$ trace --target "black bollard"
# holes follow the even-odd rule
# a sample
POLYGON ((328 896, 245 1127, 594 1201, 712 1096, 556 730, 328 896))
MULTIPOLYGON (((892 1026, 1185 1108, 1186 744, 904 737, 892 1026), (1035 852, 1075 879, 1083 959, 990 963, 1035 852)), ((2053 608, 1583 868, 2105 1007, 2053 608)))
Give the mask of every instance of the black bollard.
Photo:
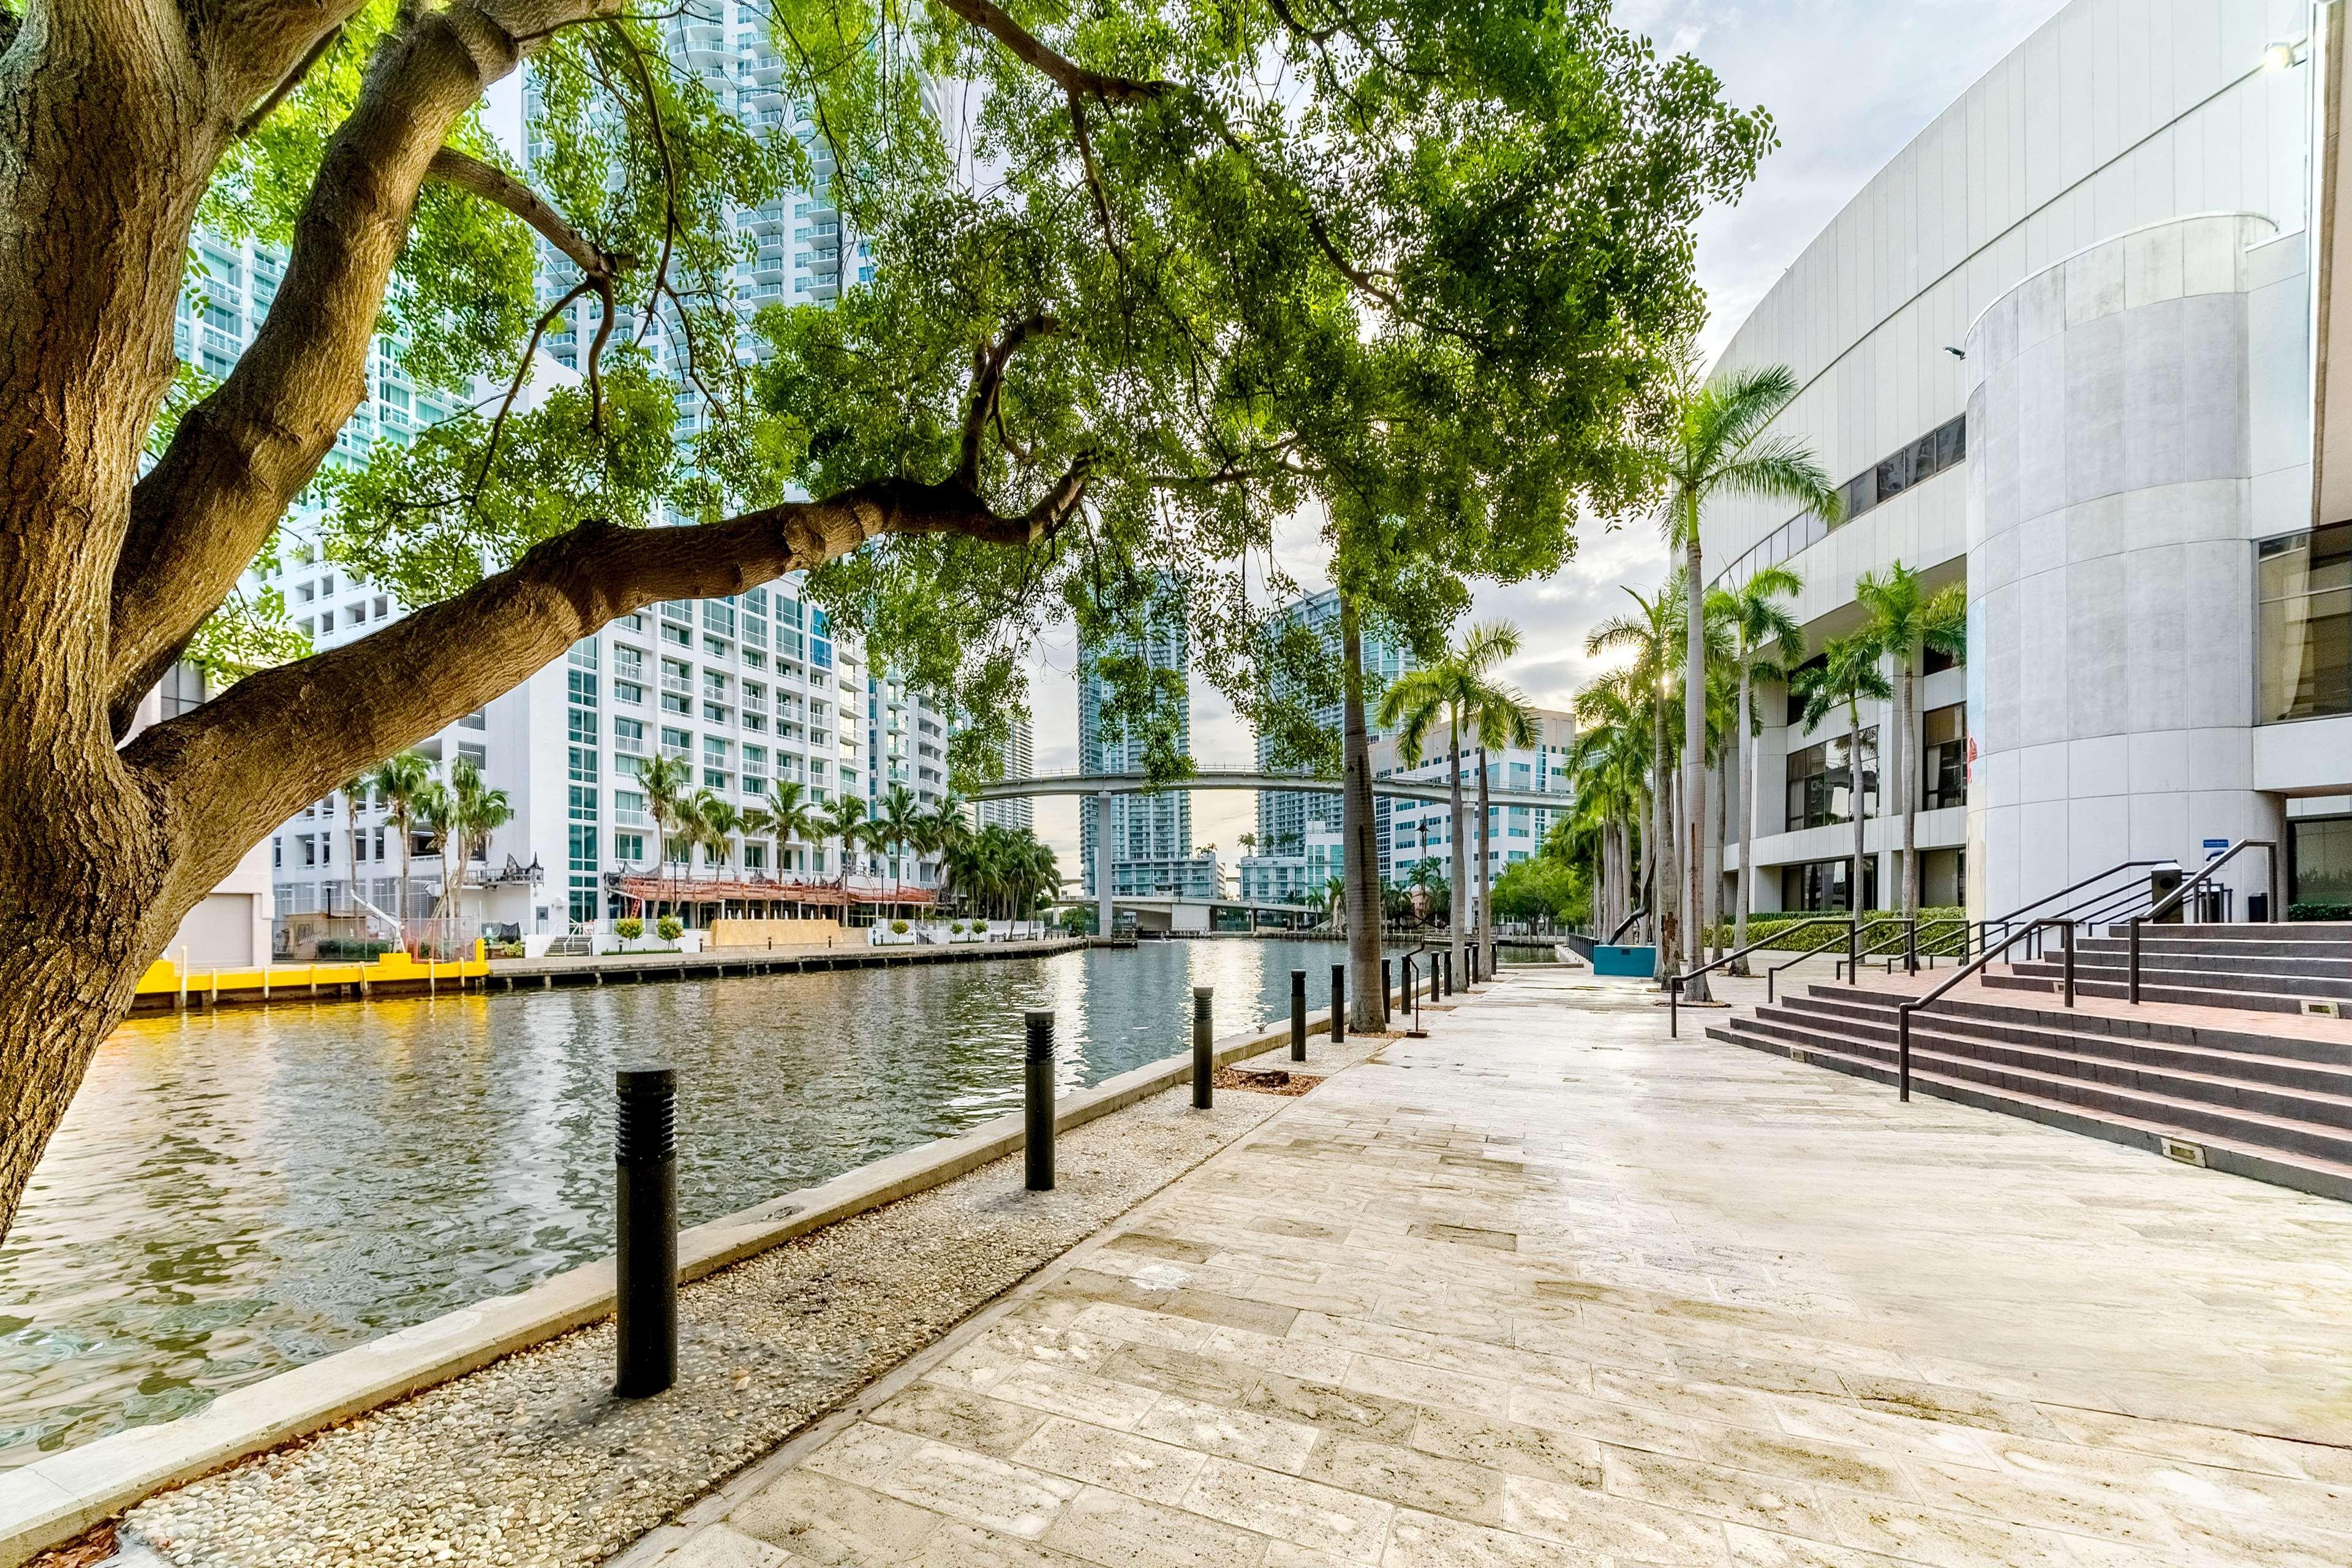
POLYGON ((1291 971, 1291 1060, 1304 1062, 1307 1058, 1307 973, 1303 968, 1291 971))
POLYGON ((1397 995, 1392 977, 1392 961, 1385 957, 1381 960, 1381 1020, 1384 1026, 1391 1013, 1391 997, 1397 995))
POLYGON ((1448 948, 1444 956, 1443 968, 1442 996, 1450 996, 1455 993, 1454 951, 1448 948))
POLYGON ((1214 1058, 1212 1012, 1213 991, 1212 987, 1195 987, 1193 991, 1192 1039, 1192 1102, 1195 1109, 1209 1109, 1213 1107, 1214 1058))
POLYGON ((1344 963, 1331 965, 1330 1012, 1329 1032, 1331 1040, 1336 1044, 1345 1040, 1345 1007, 1347 966, 1344 963))
POLYGON ((1030 1191, 1052 1191, 1055 1186, 1055 1015, 1049 1011, 1028 1011, 1025 1016, 1026 1037, 1024 1100, 1025 1186, 1030 1191))
POLYGON ((667 1068, 621 1068, 616 1074, 616 1395, 631 1399, 658 1394, 674 1385, 677 1367, 677 1217, 675 1175, 675 1073, 667 1068))

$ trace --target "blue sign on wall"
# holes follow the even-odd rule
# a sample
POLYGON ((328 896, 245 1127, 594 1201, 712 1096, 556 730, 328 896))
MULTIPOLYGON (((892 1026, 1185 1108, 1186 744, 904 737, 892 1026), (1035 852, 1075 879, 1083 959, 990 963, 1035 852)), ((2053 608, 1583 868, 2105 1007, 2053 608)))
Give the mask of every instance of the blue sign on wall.
POLYGON ((2202 840, 2202 847, 2209 861, 2219 858, 2229 847, 2229 839, 2208 837, 2202 840))

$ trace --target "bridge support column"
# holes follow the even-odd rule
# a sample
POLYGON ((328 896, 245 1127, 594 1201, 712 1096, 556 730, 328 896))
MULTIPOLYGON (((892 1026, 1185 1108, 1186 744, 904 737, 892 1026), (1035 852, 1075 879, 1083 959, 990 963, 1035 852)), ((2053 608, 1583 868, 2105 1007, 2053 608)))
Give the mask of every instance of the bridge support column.
POLYGON ((1113 814, 1111 791, 1102 791, 1095 798, 1095 880, 1097 901, 1097 929, 1099 935, 1109 936, 1113 931, 1112 865, 1113 859, 1111 849, 1113 814))

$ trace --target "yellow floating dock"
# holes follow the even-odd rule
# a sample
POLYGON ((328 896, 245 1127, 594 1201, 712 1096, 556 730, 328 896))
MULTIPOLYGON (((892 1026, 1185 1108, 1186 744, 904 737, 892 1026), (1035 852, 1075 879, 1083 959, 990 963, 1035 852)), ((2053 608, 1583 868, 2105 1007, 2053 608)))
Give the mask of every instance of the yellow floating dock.
POLYGON ((166 957, 150 965, 137 985, 133 1007, 209 1005, 351 995, 366 996, 383 991, 433 994, 442 988, 478 989, 490 971, 482 942, 476 941, 470 956, 461 960, 418 960, 403 952, 393 952, 369 962, 321 963, 184 971, 179 963, 166 957))

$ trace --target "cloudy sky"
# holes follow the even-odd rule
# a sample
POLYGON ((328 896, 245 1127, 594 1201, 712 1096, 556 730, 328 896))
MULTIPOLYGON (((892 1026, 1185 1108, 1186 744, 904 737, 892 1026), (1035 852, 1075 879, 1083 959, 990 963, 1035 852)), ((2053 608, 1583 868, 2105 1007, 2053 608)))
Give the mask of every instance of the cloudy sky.
MULTIPOLYGON (((2059 9, 2058 0, 1620 0, 1619 21, 1654 39, 1661 52, 1693 52, 1717 72, 1732 102, 1764 105, 1775 117, 1780 143, 1739 205, 1711 212, 1700 226, 1700 267, 1712 313, 1702 346, 1711 357, 1793 258, 1873 174, 1973 81, 2059 9)), ((1663 547, 1648 529, 1585 530, 1571 565, 1549 581, 1488 589, 1477 595, 1476 616, 1509 618, 1520 626, 1527 650, 1508 673, 1541 706, 1564 708, 1589 671, 1581 648, 1587 629, 1619 608, 1622 584, 1648 587, 1664 574, 1663 547)), ((1074 768, 1077 755, 1074 640, 1066 634, 1038 647, 1033 697, 1038 767, 1074 768)), ((1193 683, 1194 755, 1204 764, 1255 756, 1252 736, 1206 681, 1193 683)), ((1254 797, 1244 794, 1202 793, 1194 799, 1195 843, 1216 845, 1230 868, 1239 834, 1255 826, 1254 797)), ((1276 540, 1286 570, 1309 588, 1324 585, 1324 548, 1312 523, 1302 521, 1276 540)), ((1039 801, 1037 828, 1076 873, 1077 807, 1066 800, 1039 801)))

